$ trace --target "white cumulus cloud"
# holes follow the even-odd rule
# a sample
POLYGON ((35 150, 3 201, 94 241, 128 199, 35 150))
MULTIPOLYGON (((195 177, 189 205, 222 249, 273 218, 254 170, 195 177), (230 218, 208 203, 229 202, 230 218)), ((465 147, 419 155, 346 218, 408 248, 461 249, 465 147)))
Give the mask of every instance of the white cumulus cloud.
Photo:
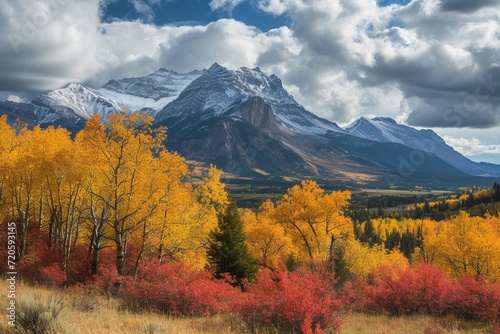
POLYGON ((485 144, 480 140, 476 138, 467 138, 459 137, 443 136, 447 144, 453 147, 459 152, 467 156, 473 156, 481 154, 500 154, 500 144, 485 144))
POLYGON ((209 4, 210 8, 214 11, 219 10, 224 10, 230 12, 238 5, 245 1, 246 0, 211 0, 209 4))

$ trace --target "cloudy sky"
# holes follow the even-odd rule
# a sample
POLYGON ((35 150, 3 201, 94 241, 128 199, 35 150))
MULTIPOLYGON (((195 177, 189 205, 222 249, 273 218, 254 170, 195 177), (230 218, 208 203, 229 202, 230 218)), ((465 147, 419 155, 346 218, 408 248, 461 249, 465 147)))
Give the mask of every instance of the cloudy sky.
POLYGON ((25 101, 42 92, 62 87, 71 82, 78 82, 97 88, 110 79, 144 75, 163 67, 182 72, 205 68, 216 62, 232 69, 243 66, 260 68, 267 73, 278 75, 293 96, 310 111, 344 126, 360 116, 388 116, 408 125, 433 129, 451 145, 474 160, 500 163, 500 0, 210 0, 25 0, 4 2, 0 8, 0 100, 25 101))

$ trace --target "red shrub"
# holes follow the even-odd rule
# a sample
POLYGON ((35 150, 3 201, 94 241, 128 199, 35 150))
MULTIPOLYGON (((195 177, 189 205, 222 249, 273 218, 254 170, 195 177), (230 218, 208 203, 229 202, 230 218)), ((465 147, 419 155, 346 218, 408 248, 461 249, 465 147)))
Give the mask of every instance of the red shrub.
POLYGON ((260 271, 257 282, 249 284, 245 299, 239 308, 242 318, 252 327, 259 324, 272 324, 281 328, 304 333, 322 333, 322 329, 332 329, 339 332, 343 322, 336 316, 336 312, 342 310, 342 303, 335 293, 333 275, 317 272, 311 273, 301 269, 294 272, 289 272, 283 267, 275 272, 265 269, 260 271))
POLYGON ((184 264, 164 264, 160 265, 151 263, 144 266, 139 279, 135 282, 126 282, 120 290, 120 294, 127 307, 135 309, 154 309, 158 311, 174 315, 204 316, 231 311, 234 301, 240 297, 241 291, 222 280, 214 280, 211 273, 207 271, 195 272, 184 264))
POLYGON ((465 275, 460 278, 455 280, 450 288, 447 296, 449 305, 452 307, 452 312, 459 316, 472 319, 482 319, 491 321, 494 324, 500 324, 500 285, 496 284, 487 285, 483 279, 476 280, 469 275, 465 275))
MULTIPOLYGON (((58 270, 63 272, 62 250, 56 246, 49 249, 43 236, 39 233, 34 233, 30 235, 28 246, 25 255, 17 262, 18 271, 22 273, 25 280, 38 283, 45 283, 61 285, 61 273, 57 273, 58 270)), ((64 283, 69 284, 82 283, 91 279, 90 268, 90 261, 87 247, 79 245, 73 247, 65 269, 64 277, 65 275, 64 283)))
POLYGON ((90 264, 90 257, 88 247, 82 245, 78 245, 72 248, 72 252, 67 265, 66 272, 68 279, 68 283, 72 285, 78 283, 84 283, 92 279, 90 264))
POLYGON ((346 281, 343 285, 340 294, 341 299, 345 307, 350 310, 359 311, 366 310, 367 306, 373 304, 371 297, 373 296, 370 292, 371 287, 364 281, 360 279, 358 279, 354 281, 346 281))
POLYGON ((42 282, 50 285, 57 286, 61 286, 67 279, 66 273, 62 270, 60 265, 57 263, 53 263, 53 264, 44 268, 40 269, 40 278, 42 282))
POLYGON ((369 309, 394 315, 425 314, 437 315, 446 313, 448 306, 445 299, 448 286, 448 282, 443 272, 437 268, 429 264, 419 263, 414 270, 408 268, 403 271, 396 268, 388 267, 380 267, 375 275, 375 281, 370 292, 371 305, 366 305, 369 309))
POLYGON ((500 284, 487 284, 483 279, 476 280, 467 275, 455 280, 450 280, 445 277, 444 273, 437 268, 429 264, 420 263, 414 269, 408 268, 404 271, 391 267, 380 267, 374 273, 374 280, 371 285, 360 281, 346 282, 341 292, 342 299, 350 309, 365 309, 395 315, 424 314, 439 315, 451 313, 463 318, 489 320, 494 329, 500 325, 500 284))
POLYGON ((32 244, 33 248, 29 248, 26 253, 19 261, 17 264, 17 271, 23 274, 23 279, 29 282, 46 283, 43 276, 40 275, 42 269, 50 267, 56 264, 60 265, 62 263, 59 250, 57 249, 48 249, 47 246, 40 241, 40 243, 32 244))
POLYGON ((107 267, 101 266, 97 275, 94 276, 94 280, 92 283, 97 290, 101 293, 105 293, 108 298, 112 295, 117 295, 118 291, 124 280, 124 278, 118 275, 116 267, 112 266, 107 267))

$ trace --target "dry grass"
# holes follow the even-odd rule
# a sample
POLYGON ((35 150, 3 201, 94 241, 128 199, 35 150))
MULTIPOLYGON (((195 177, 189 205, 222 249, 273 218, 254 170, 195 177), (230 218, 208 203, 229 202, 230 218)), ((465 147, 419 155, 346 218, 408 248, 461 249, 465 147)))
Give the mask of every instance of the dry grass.
MULTIPOLYGON (((201 333, 216 334, 245 333, 247 328, 236 316, 228 315, 205 318, 175 318, 160 314, 152 313, 133 313, 123 309, 117 299, 108 299, 104 296, 99 296, 80 289, 71 289, 63 290, 32 286, 22 284, 17 286, 16 302, 20 300, 22 296, 35 295, 44 299, 50 296, 61 298, 64 302, 64 307, 58 319, 58 323, 62 329, 61 333, 70 334, 158 334, 162 333, 195 334, 201 333)), ((6 310, 8 300, 2 296, 0 300, 0 309, 6 310)), ((7 333, 6 321, 1 321, 0 326, 0 333, 7 333)), ((8 291, 8 286, 3 279, 0 283, 0 291, 8 291)), ((1 319, 7 319, 2 314, 1 319)))
POLYGON ((488 324, 477 322, 467 321, 453 317, 436 318, 429 316, 422 315, 409 317, 392 317, 380 315, 354 314, 344 317, 344 324, 341 334, 395 334, 408 333, 437 334, 489 334, 494 333, 488 324))
MULTIPOLYGON (((161 314, 149 313, 132 313, 122 309, 118 300, 96 295, 84 290, 73 289, 61 290, 21 285, 17 287, 18 299, 24 295, 36 295, 46 298, 50 296, 64 299, 64 308, 57 320, 64 334, 158 334, 162 333, 183 334, 196 334, 201 333, 214 334, 249 333, 245 325, 235 316, 231 315, 217 316, 206 318, 173 318, 161 314)), ((427 316, 403 317, 389 317, 377 315, 353 314, 344 317, 344 325, 341 333, 350 334, 390 334, 403 333, 442 334, 486 334, 492 332, 487 324, 466 321, 454 318, 443 318, 437 319, 427 316)), ((264 334, 279 333, 275 328, 259 328, 258 334, 264 334)), ((6 330, 4 319, 0 325, 0 333, 11 333, 6 330)), ((0 283, 0 291, 7 291, 7 284, 3 279, 0 283)), ((6 309, 7 301, 3 296, 0 301, 2 311, 6 309)), ((1 319, 7 318, 3 315, 1 319)))

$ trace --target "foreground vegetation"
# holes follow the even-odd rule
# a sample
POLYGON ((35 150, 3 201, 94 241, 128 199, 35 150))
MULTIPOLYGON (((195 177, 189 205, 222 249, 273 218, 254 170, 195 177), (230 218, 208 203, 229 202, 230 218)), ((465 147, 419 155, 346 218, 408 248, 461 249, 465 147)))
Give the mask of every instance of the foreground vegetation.
MULTIPOLYGON (((120 300, 116 298, 108 299, 104 296, 94 294, 73 288, 63 290, 43 287, 38 287, 22 284, 20 288, 20 299, 35 296, 44 303, 51 299, 62 302, 63 307, 56 320, 51 323, 53 329, 43 333, 94 334, 157 334, 164 333, 187 334, 230 334, 251 333, 245 323, 237 315, 216 315, 209 317, 174 317, 152 312, 131 312, 124 308, 120 300)), ((344 323, 341 333, 350 334, 386 334, 417 333, 428 334, 432 333, 469 334, 488 334, 493 332, 487 323, 477 321, 465 320, 450 316, 444 317, 433 317, 425 315, 394 317, 389 316, 358 313, 346 313, 342 317, 344 323)), ((275 326, 262 326, 256 329, 255 333, 264 334, 280 333, 275 326)), ((11 334, 23 333, 23 328, 17 326, 16 330, 9 328, 2 322, 0 326, 0 333, 11 334)), ((4 291, 9 288, 3 280, 0 284, 0 289, 4 291)), ((4 299, 0 306, 4 309, 6 304, 4 299)))
MULTIPOLYGON (((446 321, 471 324, 455 318, 476 321, 491 332, 500 330, 500 219, 495 200, 500 193, 498 184, 484 193, 455 198, 455 204, 446 202, 414 204, 415 212, 432 213, 434 209, 453 210, 442 219, 433 219, 432 215, 410 216, 372 216, 369 211, 349 212, 350 191, 326 192, 313 180, 304 180, 290 187, 279 198, 265 200, 257 210, 240 209, 230 201, 219 170, 212 166, 197 182, 190 178, 191 171, 182 157, 165 149, 166 128, 152 128, 152 119, 144 115, 127 116, 117 112, 104 121, 97 116, 89 120, 85 128, 73 138, 63 129, 27 129, 21 126, 11 127, 0 117, 0 239, 1 251, 10 262, 0 270, 4 273, 15 269, 26 284, 40 284, 66 290, 62 297, 41 298, 31 294, 19 295, 16 324, 27 333, 79 331, 62 320, 75 312, 85 312, 97 316, 108 311, 117 316, 125 315, 120 324, 122 332, 137 331, 162 332, 162 326, 184 324, 231 327, 230 331, 255 333, 278 332, 313 334, 346 332, 347 318, 356 317, 372 320, 385 317, 396 326, 403 316, 416 321, 432 319, 439 323, 425 324, 423 331, 438 333, 451 328, 446 321), (136 317, 155 317, 169 322, 156 328, 156 320, 137 325, 136 317), (489 210, 477 215, 460 209, 487 205, 489 210)), ((101 320, 110 331, 113 314, 101 320)))

